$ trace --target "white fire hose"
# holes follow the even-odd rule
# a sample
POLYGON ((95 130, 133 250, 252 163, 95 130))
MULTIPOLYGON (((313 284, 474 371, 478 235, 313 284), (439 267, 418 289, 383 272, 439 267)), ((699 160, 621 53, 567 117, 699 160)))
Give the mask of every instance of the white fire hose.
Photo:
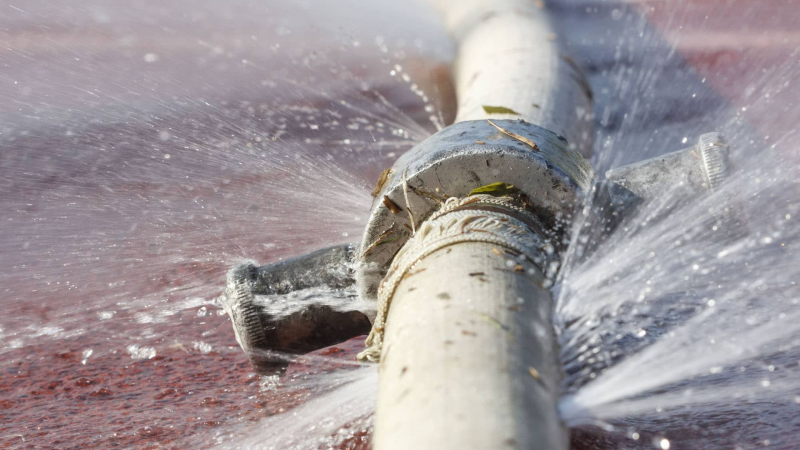
MULTIPOLYGON (((373 328, 373 346, 364 353, 375 359, 375 340, 381 341, 379 395, 373 443, 375 450, 403 449, 473 450, 500 449, 567 449, 568 439, 556 412, 560 373, 551 316, 553 306, 544 272, 558 264, 551 260, 554 236, 543 235, 541 219, 519 207, 516 214, 484 207, 497 203, 513 209, 512 202, 489 196, 451 197, 438 213, 417 227, 416 233, 395 257, 379 291, 379 312, 373 328), (468 203, 461 211, 454 205, 468 203)), ((558 133, 585 152, 591 150, 591 107, 585 80, 562 51, 545 9, 528 0, 433 0, 459 49, 454 71, 458 106, 456 122, 516 120, 521 119, 558 133)), ((481 181, 512 183, 501 172, 495 177, 481 181)), ((495 129, 476 139, 485 142, 494 134, 510 137, 495 129)))

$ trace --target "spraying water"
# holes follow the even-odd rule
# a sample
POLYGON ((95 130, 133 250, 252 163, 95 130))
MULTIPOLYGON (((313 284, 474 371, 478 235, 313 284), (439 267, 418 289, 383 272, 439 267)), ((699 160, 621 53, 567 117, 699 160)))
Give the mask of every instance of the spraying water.
MULTIPOLYGON (((565 378, 561 410, 564 421, 579 428, 573 440, 576 445, 623 448, 747 448, 757 444, 789 449, 796 447, 797 376, 798 254, 791 249, 797 245, 797 148, 792 137, 797 131, 784 121, 797 113, 776 105, 774 95, 796 96, 787 89, 796 79, 798 68, 791 58, 797 52, 779 45, 761 55, 747 47, 733 52, 723 30, 732 18, 720 9, 677 3, 639 6, 608 4, 586 11, 606 18, 606 23, 624 23, 607 77, 599 92, 609 101, 595 113, 600 116, 599 152, 595 154, 594 167, 610 167, 630 162, 631 154, 662 153, 663 144, 674 136, 673 150, 697 136, 698 127, 723 131, 732 142, 738 175, 706 198, 687 200, 679 184, 643 206, 588 255, 582 252, 591 233, 586 216, 576 221, 556 300, 565 378), (741 89, 731 100, 736 106, 720 102, 707 87, 732 73, 702 46, 718 46, 731 62, 744 60, 761 67, 761 74, 735 77, 741 89), (667 31, 658 34, 645 25, 645 18, 667 31), (666 105, 674 101, 683 105, 679 113, 666 105), (674 86, 667 73, 679 79, 680 87, 674 86), (687 59, 694 62, 695 69, 685 68, 687 59), (630 66, 645 68, 631 74, 630 66)), ((572 39, 609 38, 600 19, 595 27, 580 28, 588 35, 572 39)), ((782 18, 768 19, 778 29, 783 29, 782 18)), ((607 64, 602 56, 593 56, 599 64, 607 64)), ((762 21, 768 12, 759 10, 762 21)))
POLYGON ((368 187, 392 160, 445 121, 439 101, 447 98, 446 69, 441 63, 450 45, 433 29, 396 6, 378 6, 374 21, 358 22, 362 7, 338 5, 338 19, 321 20, 331 12, 302 5, 243 1, 234 3, 180 4, 83 2, 55 6, 40 2, 0 5, 3 41, 0 101, 0 203, 4 212, 0 246, 3 317, 0 322, 4 374, 0 397, 4 417, 0 438, 4 446, 85 447, 168 445, 199 435, 199 447, 213 446, 215 435, 299 403, 296 397, 264 388, 240 353, 217 297, 228 268, 247 259, 267 263, 326 245, 354 240, 362 231, 371 200, 368 187), (393 21, 423 23, 412 40, 399 35, 383 13, 389 11, 393 21))
MULTIPOLYGON (((226 448, 367 448, 376 389, 375 369, 352 364, 319 369, 355 349, 316 355, 280 379, 255 377, 237 348, 217 296, 227 268, 246 259, 266 263, 336 243, 355 241, 363 229, 375 178, 394 158, 453 118, 444 68, 452 53, 430 10, 345 3, 334 13, 304 4, 239 2, 174 5, 103 3, 1 5, 4 39, 0 121, 0 181, 4 223, 0 246, 3 318, 0 322, 3 362, 1 442, 8 446, 217 445, 226 448), (410 33, 394 24, 419 24, 410 33)), ((746 6, 760 29, 756 39, 731 41, 722 24, 737 14, 688 3, 552 2, 553 8, 588 74, 595 93, 596 147, 593 165, 598 171, 682 148, 702 132, 718 129, 728 135, 739 170, 736 177, 706 198, 687 200, 679 186, 644 206, 596 248, 584 251, 587 230, 578 216, 557 290, 557 313, 565 377, 562 417, 574 430, 576 448, 747 448, 757 445, 794 449, 800 428, 798 372, 798 206, 796 125, 797 35, 787 23, 791 14, 746 6), (734 199, 746 216, 748 230, 732 231, 719 212, 734 199)), ((331 305, 344 293, 306 293, 285 308, 316 294, 331 305)))

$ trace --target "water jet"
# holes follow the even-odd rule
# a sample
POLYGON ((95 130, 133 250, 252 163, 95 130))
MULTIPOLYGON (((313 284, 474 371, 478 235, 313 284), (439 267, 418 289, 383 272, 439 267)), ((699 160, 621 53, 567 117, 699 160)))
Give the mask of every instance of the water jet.
POLYGON ((373 445, 378 450, 419 448, 460 449, 537 448, 559 450, 568 447, 567 431, 558 414, 559 386, 562 374, 553 324, 553 302, 551 293, 574 217, 588 207, 596 242, 605 238, 637 205, 679 185, 690 198, 712 192, 733 173, 727 141, 719 132, 703 134, 692 147, 610 171, 601 180, 588 163, 592 132, 591 93, 580 69, 566 53, 546 10, 534 2, 517 0, 434 1, 458 49, 455 77, 458 111, 455 122, 412 148, 382 174, 374 190, 372 210, 360 243, 326 249, 277 264, 260 267, 250 264, 237 267, 228 276, 225 300, 239 342, 260 374, 281 372, 287 361, 271 358, 272 351, 320 348, 371 331, 359 359, 379 364, 379 388, 373 445), (268 312, 273 293, 307 289, 350 289, 352 299, 377 305, 376 311, 345 312, 309 305, 294 321, 268 312))

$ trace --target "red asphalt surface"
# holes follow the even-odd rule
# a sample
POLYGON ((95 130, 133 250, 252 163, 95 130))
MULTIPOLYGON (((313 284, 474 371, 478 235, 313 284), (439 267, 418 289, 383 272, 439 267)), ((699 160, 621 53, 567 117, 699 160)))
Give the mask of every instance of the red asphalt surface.
MULTIPOLYGON (((166 336, 153 359, 133 359, 125 349, 128 342, 120 341, 130 327, 140 326, 130 317, 111 322, 119 331, 90 332, 13 348, 10 337, 4 336, 0 382, 0 448, 179 448, 185 436, 213 436, 214 430, 240 424, 255 424, 262 417, 281 412, 304 400, 303 392, 262 390, 244 355, 237 348, 227 317, 200 313, 200 306, 177 310, 165 324, 153 325, 158 333, 166 336), (208 354, 191 344, 199 340, 212 346, 208 354), (87 359, 83 353, 87 349, 96 349, 87 359)), ((757 84, 767 71, 786 70, 785 79, 795 86, 800 80, 797 61, 800 36, 797 25, 800 14, 798 3, 788 0, 706 0, 684 1, 643 1, 635 4, 662 33, 722 97, 729 101, 762 136, 781 136, 797 125, 796 105, 800 99, 800 89, 789 89, 790 95, 767 98, 770 86, 757 84)), ((127 289, 152 291, 169 290, 175 298, 181 297, 181 286, 193 286, 200 280, 216 280, 221 287, 227 266, 217 261, 182 266, 160 276, 132 278, 127 289)), ((38 301, 15 306, 10 312, 22 321, 37 317, 42 325, 60 316, 50 313, 66 306, 78 308, 91 303, 85 292, 72 295, 68 289, 32 294, 38 301)), ((352 360, 360 341, 354 341, 319 352, 333 358, 352 360)), ((6 280, 4 306, 20 297, 25 279, 6 280)), ((344 443, 341 448, 360 449, 370 448, 361 438, 344 443)), ((229 239, 243 238, 250 230, 230 230, 229 239)), ((216 293, 209 288, 191 294, 210 299, 216 293)), ((319 369, 294 366, 289 374, 319 369)), ((401 95, 386 95, 393 102, 409 101, 401 95)), ((121 266, 123 279, 128 271, 140 270, 133 266, 121 266)), ((419 112, 409 114, 422 123, 426 117, 419 112)), ((281 251, 288 257, 292 243, 285 243, 281 251)), ((87 295, 104 295, 100 287, 87 295)), ((98 287, 108 280, 98 279, 98 287)))

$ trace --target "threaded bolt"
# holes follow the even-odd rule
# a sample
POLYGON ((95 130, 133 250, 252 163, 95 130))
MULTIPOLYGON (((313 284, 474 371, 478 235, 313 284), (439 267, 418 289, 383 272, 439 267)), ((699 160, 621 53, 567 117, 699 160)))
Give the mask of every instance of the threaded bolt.
POLYGON ((723 135, 718 132, 712 132, 701 135, 697 144, 697 148, 702 160, 702 167, 704 175, 710 191, 715 191, 733 172, 733 166, 731 162, 729 145, 723 135))

